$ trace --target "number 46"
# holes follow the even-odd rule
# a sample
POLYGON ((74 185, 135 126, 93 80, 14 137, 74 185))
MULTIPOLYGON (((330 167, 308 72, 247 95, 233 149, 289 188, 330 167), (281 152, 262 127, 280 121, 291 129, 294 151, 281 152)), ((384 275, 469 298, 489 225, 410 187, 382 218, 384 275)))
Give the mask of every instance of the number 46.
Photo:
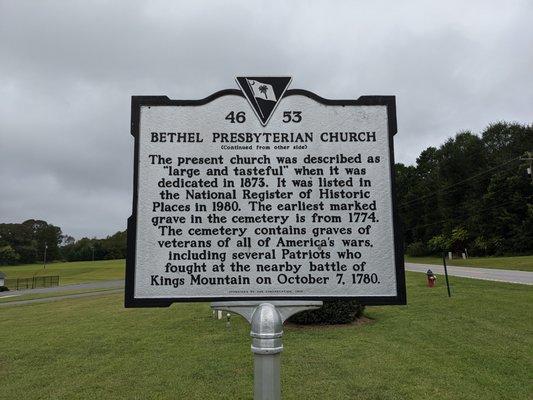
POLYGON ((224 118, 232 123, 238 122, 236 123, 242 123, 246 121, 246 116, 244 111, 241 111, 236 113, 233 111, 232 111, 224 118))

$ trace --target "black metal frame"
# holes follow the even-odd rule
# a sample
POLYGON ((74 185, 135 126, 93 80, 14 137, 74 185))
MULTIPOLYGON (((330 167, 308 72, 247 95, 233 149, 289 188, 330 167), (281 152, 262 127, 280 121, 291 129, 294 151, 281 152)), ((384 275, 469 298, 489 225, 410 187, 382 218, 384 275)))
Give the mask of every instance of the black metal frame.
POLYGON ((332 297, 324 296, 267 296, 245 297, 214 297, 152 298, 135 298, 134 294, 135 280, 136 231, 138 188, 139 138, 140 106, 199 106, 204 105, 218 98, 229 95, 245 97, 239 89, 226 89, 199 100, 173 100, 165 96, 132 96, 131 109, 131 133, 135 139, 134 148, 133 205, 132 215, 128 219, 128 223, 125 298, 125 307, 167 307, 176 302, 227 301, 256 300, 324 300, 355 299, 364 305, 401 305, 406 304, 406 294, 403 249, 403 237, 399 229, 396 200, 395 175, 393 137, 397 131, 395 96, 362 96, 355 100, 333 100, 323 98, 309 91, 300 89, 290 89, 285 92, 284 97, 296 95, 305 96, 325 105, 342 106, 377 106, 386 106, 388 119, 389 149, 393 220, 393 229, 395 245, 395 261, 397 289, 397 296, 336 296, 332 297))

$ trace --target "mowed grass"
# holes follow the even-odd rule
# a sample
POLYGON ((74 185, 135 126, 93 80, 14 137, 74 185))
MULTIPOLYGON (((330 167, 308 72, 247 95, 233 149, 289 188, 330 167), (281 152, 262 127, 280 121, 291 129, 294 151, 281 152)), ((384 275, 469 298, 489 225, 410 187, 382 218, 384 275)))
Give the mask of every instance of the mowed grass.
MULTIPOLYGON (((487 268, 528 271, 533 272, 533 255, 529 256, 497 257, 478 257, 470 258, 465 260, 459 259, 446 260, 448 265, 461 266, 466 266, 482 268, 487 268)), ((442 258, 436 257, 414 257, 406 256, 405 259, 407 262, 424 264, 433 264, 442 265, 442 258)))
POLYGON ((34 276, 53 275, 60 275, 60 285, 74 284, 88 282, 113 280, 124 279, 125 260, 119 260, 88 261, 78 262, 73 262, 53 263, 47 264, 45 270, 42 264, 34 264, 10 266, 1 266, 0 270, 6 274, 8 279, 13 278, 26 278, 34 276))
MULTIPOLYGON (((373 321, 362 325, 323 327, 301 327, 289 324, 285 327, 282 371, 283 399, 531 399, 533 395, 532 379, 533 365, 533 289, 529 286, 456 278, 452 277, 453 297, 448 299, 444 286, 427 289, 424 274, 408 273, 408 306, 368 307, 366 313, 373 321)), ((52 303, 0 308, 0 399, 252 399, 253 367, 248 324, 241 317, 234 317, 228 329, 223 321, 212 320, 208 303, 178 304, 163 309, 124 309, 122 295, 103 295, 97 298, 63 300, 52 303)))

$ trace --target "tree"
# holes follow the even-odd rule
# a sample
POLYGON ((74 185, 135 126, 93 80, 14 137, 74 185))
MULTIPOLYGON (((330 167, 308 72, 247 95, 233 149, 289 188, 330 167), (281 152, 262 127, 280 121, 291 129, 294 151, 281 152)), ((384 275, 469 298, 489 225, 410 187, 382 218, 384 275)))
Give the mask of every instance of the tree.
POLYGON ((45 246, 48 246, 47 253, 47 259, 52 260, 59 259, 59 244, 61 241, 61 230, 59 227, 49 224, 45 221, 31 219, 18 224, 14 223, 10 224, 0 224, 0 246, 5 246, 9 245, 18 255, 18 259, 13 261, 15 263, 32 263, 43 260, 45 246))
POLYGON ((468 235, 467 231, 463 227, 459 227, 452 230, 451 235, 449 239, 449 250, 455 253, 462 253, 467 245, 468 235))
POLYGON ((15 264, 19 261, 20 257, 20 255, 9 245, 5 245, 7 246, 0 246, 0 265, 11 265, 15 264))
POLYGON ((482 133, 482 138, 488 157, 489 162, 491 166, 498 165, 520 156, 529 151, 533 151, 533 125, 521 125, 516 123, 498 122, 488 126, 486 130, 482 133))
POLYGON ((69 261, 87 261, 92 260, 94 254, 94 260, 115 259, 121 259, 126 257, 127 247, 127 234, 125 230, 114 234, 103 239, 89 238, 83 238, 74 242, 70 241, 61 247, 61 253, 63 258, 69 261))
POLYGON ((460 251, 464 248, 472 248, 474 253, 490 255, 495 254, 524 254, 533 252, 533 223, 532 214, 533 186, 525 172, 526 166, 520 159, 527 150, 533 150, 533 126, 499 122, 488 126, 480 136, 467 132, 461 132, 438 147, 429 147, 420 154, 414 166, 397 165, 396 176, 399 219, 405 234, 405 247, 415 243, 419 249, 426 244, 435 251, 439 251, 444 244, 443 239, 449 241, 445 247, 449 250, 460 251), (459 234, 464 235, 466 231, 466 237, 458 238, 459 234))
POLYGON ((69 235, 63 235, 61 238, 61 246, 66 246, 71 245, 75 243, 75 238, 69 235))
POLYGON ((47 259, 52 260, 59 259, 59 245, 62 240, 62 233, 60 228, 41 220, 32 220, 23 221, 22 225, 28 227, 32 233, 32 237, 35 242, 36 256, 39 261, 44 259, 44 252, 46 246, 47 259))

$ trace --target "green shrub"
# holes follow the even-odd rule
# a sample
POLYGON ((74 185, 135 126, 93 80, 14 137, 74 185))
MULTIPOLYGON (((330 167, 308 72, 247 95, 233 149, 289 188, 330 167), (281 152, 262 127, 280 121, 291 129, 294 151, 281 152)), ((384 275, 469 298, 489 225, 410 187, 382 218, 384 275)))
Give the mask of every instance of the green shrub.
POLYGON ((0 292, 9 291, 8 287, 4 286, 0 286, 0 292))
POLYGON ((449 250, 450 244, 450 239, 446 236, 443 234, 432 237, 428 242, 428 246, 431 251, 435 253, 440 253, 449 250))
POLYGON ((501 237, 497 237, 487 238, 483 236, 480 236, 475 238, 473 242, 471 254, 475 256, 488 256, 498 254, 499 250, 503 247, 503 240, 501 237))
POLYGON ((407 246, 406 253, 408 255, 414 257, 419 257, 426 256, 431 254, 431 252, 423 242, 414 242, 407 246))
POLYGON ((289 321, 296 324, 307 325, 347 324, 352 322, 361 317, 364 310, 364 306, 360 304, 355 300, 334 300, 332 301, 324 301, 324 305, 320 309, 307 311, 302 312, 292 316, 289 321))

